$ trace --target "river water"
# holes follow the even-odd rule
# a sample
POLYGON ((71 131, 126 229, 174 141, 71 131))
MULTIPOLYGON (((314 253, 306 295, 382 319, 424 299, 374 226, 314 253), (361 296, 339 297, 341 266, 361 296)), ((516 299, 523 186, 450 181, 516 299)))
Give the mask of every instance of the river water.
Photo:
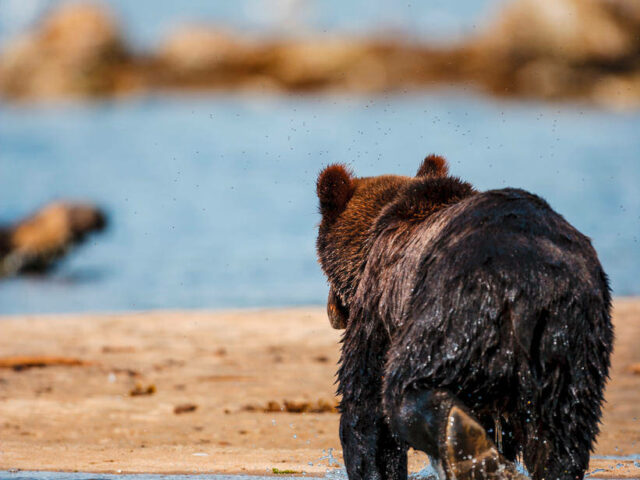
POLYGON ((640 113, 619 114, 581 106, 562 106, 523 102, 499 102, 469 93, 451 90, 420 94, 368 97, 324 96, 149 96, 99 103, 34 106, 0 105, 0 220, 11 221, 54 198, 81 198, 99 202, 110 213, 111 229, 82 246, 48 278, 23 278, 0 282, 0 313, 140 310, 156 308, 223 308, 320 304, 326 299, 327 286, 315 258, 314 244, 318 219, 314 181, 323 164, 346 161, 358 175, 413 174, 427 152, 447 155, 453 172, 482 189, 511 186, 524 188, 544 196, 558 212, 591 238, 611 279, 615 295, 640 295, 640 113))

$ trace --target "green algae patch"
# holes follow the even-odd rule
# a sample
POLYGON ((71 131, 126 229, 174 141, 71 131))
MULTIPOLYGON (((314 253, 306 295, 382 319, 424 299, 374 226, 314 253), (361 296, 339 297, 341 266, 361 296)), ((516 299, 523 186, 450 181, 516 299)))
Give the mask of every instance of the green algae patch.
POLYGON ((296 474, 303 473, 300 471, 298 471, 287 469, 282 470, 278 468, 275 467, 272 469, 272 473, 277 475, 296 474))

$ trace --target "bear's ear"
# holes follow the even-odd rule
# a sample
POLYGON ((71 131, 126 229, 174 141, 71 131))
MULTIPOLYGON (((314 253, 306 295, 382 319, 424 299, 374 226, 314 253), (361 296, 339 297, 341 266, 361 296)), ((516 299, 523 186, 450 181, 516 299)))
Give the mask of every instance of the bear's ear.
POLYGON ((447 176, 448 172, 448 167, 446 159, 442 156, 431 154, 426 157, 419 168, 416 177, 426 177, 430 176, 435 177, 442 177, 447 176))
POLYGON ((354 185, 352 173, 343 165, 339 164, 335 164, 327 167, 319 174, 316 185, 317 189, 317 193, 320 203, 320 211, 323 216, 327 216, 333 218, 339 215, 344 210, 354 191, 354 185))

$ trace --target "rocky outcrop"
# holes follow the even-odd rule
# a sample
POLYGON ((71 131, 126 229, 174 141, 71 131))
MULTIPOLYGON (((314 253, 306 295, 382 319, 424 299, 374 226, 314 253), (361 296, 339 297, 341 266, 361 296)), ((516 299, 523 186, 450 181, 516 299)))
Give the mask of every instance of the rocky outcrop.
POLYGON ((265 40, 261 42, 240 38, 228 33, 200 27, 183 29, 169 38, 152 60, 156 72, 148 79, 161 87, 230 88, 288 91, 346 90, 351 91, 385 91, 404 86, 424 84, 426 78, 435 80, 440 75, 434 67, 437 58, 443 63, 442 56, 423 47, 394 41, 368 40, 347 37, 329 36, 285 41, 279 40, 265 40))
POLYGON ((43 20, 35 30, 16 39, 4 48, 0 63, 0 88, 5 96, 13 98, 32 98, 43 99, 64 96, 93 96, 110 94, 119 89, 119 80, 128 61, 128 56, 115 21, 104 10, 92 5, 66 5, 43 20))
POLYGON ((520 95, 552 99, 563 98, 583 98, 615 106, 640 106, 640 3, 635 0, 521 0, 506 4, 505 9, 475 42, 468 45, 478 83, 500 95, 520 95))
POLYGON ((313 91, 336 90, 379 92, 423 88, 437 83, 473 85, 478 88, 500 96, 522 96, 547 99, 579 99, 621 108, 640 107, 640 3, 636 0, 519 0, 509 3, 481 33, 458 44, 447 47, 436 47, 388 38, 355 38, 336 36, 296 39, 261 39, 239 36, 224 30, 201 26, 183 27, 167 38, 155 52, 137 56, 128 50, 113 19, 100 8, 84 5, 66 6, 43 20, 35 30, 9 43, 0 57, 0 94, 11 99, 36 99, 66 96, 104 96, 139 90, 162 89, 248 89, 262 91, 313 91))

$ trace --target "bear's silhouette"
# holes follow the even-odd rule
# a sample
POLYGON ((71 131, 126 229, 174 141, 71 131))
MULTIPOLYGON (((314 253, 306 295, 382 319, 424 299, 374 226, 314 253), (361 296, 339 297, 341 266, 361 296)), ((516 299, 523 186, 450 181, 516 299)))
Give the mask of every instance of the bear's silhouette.
POLYGON ((433 155, 426 158, 415 177, 391 176, 356 178, 344 165, 332 165, 323 170, 316 181, 321 215, 317 244, 318 257, 330 284, 328 312, 333 327, 345 328, 338 376, 341 399, 340 435, 349 480, 407 479, 407 447, 425 451, 443 479, 518 478, 513 462, 519 454, 534 479, 583 479, 598 430, 613 341, 608 280, 589 241, 538 196, 515 188, 479 192, 466 182, 449 175, 445 159, 433 155))

